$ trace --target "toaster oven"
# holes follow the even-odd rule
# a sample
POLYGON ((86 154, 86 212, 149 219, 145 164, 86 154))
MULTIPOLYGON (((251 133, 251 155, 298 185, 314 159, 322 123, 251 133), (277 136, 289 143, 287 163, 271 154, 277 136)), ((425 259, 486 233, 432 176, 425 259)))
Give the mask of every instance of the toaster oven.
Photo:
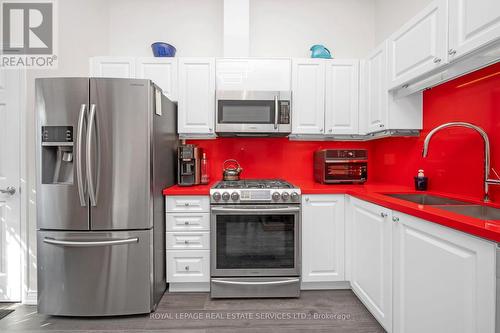
POLYGON ((337 184, 360 183, 366 182, 367 178, 367 167, 368 163, 367 150, 361 149, 353 149, 349 150, 341 149, 325 149, 323 150, 319 150, 314 153, 314 177, 316 182, 327 184, 337 184))

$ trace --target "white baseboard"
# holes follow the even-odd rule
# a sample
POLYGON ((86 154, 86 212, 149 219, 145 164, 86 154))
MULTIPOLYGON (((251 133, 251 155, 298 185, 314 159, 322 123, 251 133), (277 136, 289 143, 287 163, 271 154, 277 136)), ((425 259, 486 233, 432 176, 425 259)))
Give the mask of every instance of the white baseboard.
POLYGON ((37 291, 27 291, 24 296, 23 302, 21 303, 28 305, 37 305, 37 291))
POLYGON ((201 283, 169 283, 168 292, 209 292, 210 290, 210 282, 205 282, 201 283))
POLYGON ((346 289, 351 289, 351 284, 347 281, 325 282, 303 282, 302 280, 301 285, 301 290, 325 290, 346 289))

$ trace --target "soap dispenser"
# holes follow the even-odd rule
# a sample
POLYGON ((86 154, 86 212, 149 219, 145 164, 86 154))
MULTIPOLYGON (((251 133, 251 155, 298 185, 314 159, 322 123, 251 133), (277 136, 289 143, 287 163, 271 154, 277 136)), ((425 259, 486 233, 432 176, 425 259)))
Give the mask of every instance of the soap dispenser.
POLYGON ((420 191, 425 191, 427 190, 428 182, 428 177, 425 177, 423 169, 419 169, 416 177, 414 177, 415 185, 415 190, 420 191))

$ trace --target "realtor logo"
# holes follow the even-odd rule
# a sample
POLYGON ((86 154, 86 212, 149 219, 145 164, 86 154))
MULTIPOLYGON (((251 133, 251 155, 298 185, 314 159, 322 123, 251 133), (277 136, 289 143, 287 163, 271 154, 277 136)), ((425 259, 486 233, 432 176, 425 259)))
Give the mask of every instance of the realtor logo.
POLYGON ((45 0, 29 2, 0 0, 2 12, 1 14, 2 22, 2 57, 0 66, 7 67, 54 67, 54 63, 57 58, 54 54, 55 48, 55 30, 54 2, 49 0, 45 0))

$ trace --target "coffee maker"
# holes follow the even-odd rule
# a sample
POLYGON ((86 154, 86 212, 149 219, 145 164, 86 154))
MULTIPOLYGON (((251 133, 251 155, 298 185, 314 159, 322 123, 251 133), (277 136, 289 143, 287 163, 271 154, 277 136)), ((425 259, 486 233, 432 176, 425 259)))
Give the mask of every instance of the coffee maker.
POLYGON ((196 185, 200 184, 201 174, 201 165, 202 149, 194 145, 190 144, 186 144, 178 147, 178 186, 189 186, 196 185))

